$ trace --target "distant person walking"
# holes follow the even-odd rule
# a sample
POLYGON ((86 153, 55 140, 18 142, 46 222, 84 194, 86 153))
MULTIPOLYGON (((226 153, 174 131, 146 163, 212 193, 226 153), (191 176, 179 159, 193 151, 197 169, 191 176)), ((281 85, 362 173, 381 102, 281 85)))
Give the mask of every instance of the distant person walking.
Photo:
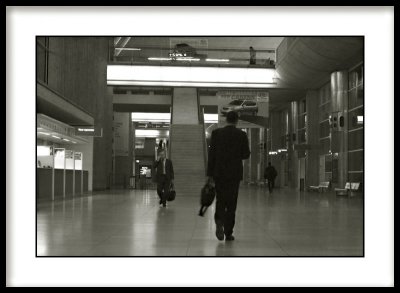
POLYGON ((174 173, 172 161, 166 158, 165 150, 161 150, 158 155, 159 156, 158 160, 154 163, 153 168, 156 168, 157 193, 160 199, 159 204, 165 207, 171 184, 173 184, 174 177, 174 173))
POLYGON ((255 51, 253 47, 251 47, 249 48, 250 52, 250 65, 255 65, 256 63, 256 49, 255 51))
POLYGON ((207 174, 209 183, 215 184, 216 192, 216 208, 214 217, 216 225, 216 237, 220 240, 224 240, 224 235, 226 241, 234 241, 233 230, 235 223, 235 211, 236 213, 239 186, 240 182, 243 178, 243 165, 242 160, 249 158, 250 154, 248 139, 246 133, 236 128, 238 121, 238 114, 232 111, 227 113, 226 121, 228 125, 223 128, 216 129, 212 132, 209 150, 207 174))
POLYGON ((275 179, 277 176, 277 172, 275 168, 271 165, 271 162, 269 162, 268 165, 265 170, 264 175, 264 180, 265 178, 268 182, 268 185, 269 193, 272 193, 274 187, 274 183, 275 179))

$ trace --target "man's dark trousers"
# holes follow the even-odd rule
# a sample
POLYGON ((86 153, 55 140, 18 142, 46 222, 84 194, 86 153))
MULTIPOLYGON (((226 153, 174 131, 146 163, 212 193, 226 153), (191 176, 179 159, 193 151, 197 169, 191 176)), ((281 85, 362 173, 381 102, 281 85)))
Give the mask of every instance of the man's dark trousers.
POLYGON ((235 214, 237 206, 238 192, 240 180, 232 179, 227 179, 221 180, 215 179, 216 197, 216 201, 215 224, 224 226, 224 235, 228 236, 232 235, 235 222, 235 214))
POLYGON ((171 182, 171 180, 168 180, 166 176, 167 175, 160 175, 157 182, 157 192, 159 197, 161 201, 161 203, 165 204, 167 200, 168 195, 171 182))

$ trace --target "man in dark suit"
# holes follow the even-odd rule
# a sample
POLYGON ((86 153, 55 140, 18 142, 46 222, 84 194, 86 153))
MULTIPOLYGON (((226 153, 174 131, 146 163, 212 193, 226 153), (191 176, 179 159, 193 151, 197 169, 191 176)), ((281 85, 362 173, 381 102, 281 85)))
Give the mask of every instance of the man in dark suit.
POLYGON ((166 158, 165 150, 161 150, 158 155, 159 155, 158 160, 154 163, 153 168, 157 168, 156 174, 157 188, 157 192, 160 199, 159 204, 166 208, 166 203, 171 184, 173 184, 174 177, 174 173, 172 161, 166 158))
POLYGON ((216 211, 214 216, 216 225, 216 235, 219 240, 224 240, 224 235, 226 241, 234 240, 233 233, 233 229, 235 222, 235 215, 237 204, 239 186, 240 182, 243 178, 243 167, 242 160, 249 158, 250 154, 248 139, 246 133, 236 128, 238 120, 238 114, 232 111, 227 114, 226 120, 228 125, 223 128, 216 129, 212 132, 208 158, 208 163, 207 174, 209 182, 215 182, 216 194, 216 211))

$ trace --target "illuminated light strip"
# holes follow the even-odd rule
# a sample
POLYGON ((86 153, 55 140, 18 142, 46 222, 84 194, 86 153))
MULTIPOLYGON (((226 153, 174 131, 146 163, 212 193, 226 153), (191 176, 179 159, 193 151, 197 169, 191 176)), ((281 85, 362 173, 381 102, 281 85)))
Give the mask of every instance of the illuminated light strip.
POLYGON ((204 119, 206 123, 213 123, 218 122, 218 114, 204 114, 204 119))
POLYGON ((213 59, 207 58, 206 61, 209 62, 228 62, 231 60, 227 59, 213 59))
POLYGON ((52 137, 57 139, 61 139, 61 138, 57 136, 51 135, 52 137))
POLYGON ((149 130, 140 129, 136 129, 135 132, 135 136, 138 137, 156 137, 165 136, 163 135, 169 136, 169 131, 149 130))
POLYGON ((121 50, 134 51, 141 51, 141 48, 114 48, 117 49, 121 50))
POLYGON ((267 68, 237 68, 215 67, 197 67, 175 66, 152 66, 130 65, 107 65, 107 85, 124 85, 173 86, 216 87, 231 87, 258 88, 273 87, 277 85, 274 81, 275 73, 275 69, 267 68))
POLYGON ((230 88, 234 87, 247 88, 269 88, 276 87, 276 84, 271 84, 267 83, 263 84, 262 83, 258 84, 238 83, 206 83, 184 82, 167 82, 147 81, 149 82, 141 81, 126 81, 110 80, 106 83, 109 85, 116 85, 139 86, 156 86, 177 87, 181 86, 200 87, 219 87, 230 88))
POLYGON ((200 61, 200 60, 199 58, 195 58, 187 57, 189 58, 180 57, 178 58, 177 58, 174 60, 181 61, 200 61))
POLYGON ((153 61, 168 61, 172 60, 172 58, 158 57, 148 57, 148 60, 153 61))
POLYGON ((39 132, 37 133, 42 134, 47 136, 51 135, 49 133, 39 132))
POLYGON ((132 112, 131 119, 132 117, 132 121, 137 122, 170 122, 171 118, 171 114, 169 113, 154 113, 136 112, 132 112))

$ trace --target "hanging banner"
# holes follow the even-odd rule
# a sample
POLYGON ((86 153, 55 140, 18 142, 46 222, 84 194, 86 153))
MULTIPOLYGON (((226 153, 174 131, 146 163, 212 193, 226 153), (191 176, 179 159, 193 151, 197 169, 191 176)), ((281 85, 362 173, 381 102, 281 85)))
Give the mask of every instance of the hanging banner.
POLYGON ((114 155, 117 156, 128 156, 129 154, 129 131, 130 113, 124 113, 114 112, 114 121, 113 125, 114 125, 113 129, 114 137, 114 155))
POLYGON ((244 121, 240 117, 244 116, 243 118, 247 116, 269 118, 269 93, 262 91, 242 91, 229 90, 225 91, 217 91, 218 103, 218 123, 219 127, 226 125, 226 114, 231 111, 237 112, 239 116, 238 128, 249 128, 252 123, 244 121))

